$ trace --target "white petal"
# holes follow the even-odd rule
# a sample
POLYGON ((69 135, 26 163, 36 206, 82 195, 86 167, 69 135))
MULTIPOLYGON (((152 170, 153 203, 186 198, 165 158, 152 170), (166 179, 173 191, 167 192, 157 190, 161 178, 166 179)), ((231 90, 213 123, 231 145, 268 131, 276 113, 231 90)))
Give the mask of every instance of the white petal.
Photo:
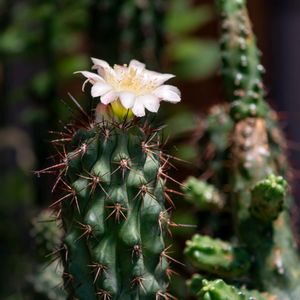
POLYGON ((91 89, 91 93, 92 97, 98 97, 103 95, 110 91, 113 88, 110 85, 103 82, 98 82, 94 84, 91 89))
POLYGON ((174 86, 170 85, 162 85, 154 90, 153 93, 155 95, 161 99, 162 100, 175 103, 179 102, 181 99, 181 94, 178 88, 174 86))
POLYGON ((98 74, 99 74, 105 78, 106 74, 106 73, 110 73, 110 74, 114 75, 114 71, 106 61, 99 59, 95 58, 91 58, 92 61, 94 65, 92 66, 92 70, 93 69, 97 70, 98 74))
POLYGON ((145 69, 145 64, 142 63, 137 60, 134 60, 134 59, 130 61, 129 66, 130 67, 132 67, 138 70, 142 70, 145 69))
POLYGON ((92 62, 93 62, 94 66, 99 66, 103 68, 110 68, 109 64, 105 61, 100 59, 95 58, 91 58, 92 62))
POLYGON ((143 103, 146 109, 152 112, 157 112, 160 106, 160 101, 158 97, 154 95, 148 94, 146 95, 138 96, 136 99, 136 101, 143 103))
POLYGON ((102 81, 102 82, 104 81, 102 77, 97 74, 93 73, 94 72, 84 71, 78 71, 76 72, 75 73, 75 74, 79 73, 86 77, 86 78, 90 80, 89 81, 93 84, 98 81, 102 81))
POLYGON ((145 108, 142 102, 136 100, 132 109, 132 110, 134 114, 135 115, 139 117, 141 117, 145 116, 145 108))
POLYGON ((132 107, 134 103, 135 97, 136 97, 134 93, 128 92, 120 92, 119 97, 122 104, 126 109, 132 108, 132 107))
POLYGON ((155 85, 158 86, 162 84, 166 81, 170 79, 175 77, 175 75, 166 73, 166 74, 156 72, 147 70, 146 72, 145 70, 145 75, 149 78, 147 79, 153 81, 157 84, 155 85))
POLYGON ((100 99, 102 103, 106 105, 110 103, 115 100, 116 100, 116 99, 118 96, 116 92, 112 90, 102 96, 101 97, 100 99))

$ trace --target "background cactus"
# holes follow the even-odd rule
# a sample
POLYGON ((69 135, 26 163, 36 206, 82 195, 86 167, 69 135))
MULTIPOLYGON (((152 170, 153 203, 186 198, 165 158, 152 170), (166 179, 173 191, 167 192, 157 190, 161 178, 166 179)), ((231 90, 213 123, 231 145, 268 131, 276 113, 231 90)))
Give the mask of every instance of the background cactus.
POLYGON ((43 209, 32 221, 31 235, 34 239, 36 252, 38 257, 39 264, 34 268, 32 272, 28 277, 27 297, 31 299, 65 300, 67 296, 63 288, 63 268, 62 264, 52 258, 58 256, 61 244, 61 240, 63 236, 62 224, 58 221, 55 218, 51 209, 43 209))
MULTIPOLYGON (((207 132, 199 142, 206 151, 210 151, 201 167, 208 175, 208 182, 214 184, 227 201, 226 207, 231 210, 233 235, 227 237, 232 240, 233 246, 226 243, 225 251, 223 242, 202 236, 195 236, 192 240, 187 242, 186 255, 190 257, 197 267, 209 277, 222 278, 238 287, 242 285, 269 293, 267 296, 244 292, 250 296, 245 296, 234 288, 228 287, 223 281, 201 282, 197 276, 192 279, 191 285, 197 293, 199 299, 266 299, 295 300, 300 298, 300 264, 292 232, 288 210, 292 202, 285 179, 288 179, 288 166, 285 156, 285 143, 278 125, 276 114, 265 101, 265 94, 262 82, 262 74, 265 70, 260 63, 259 54, 246 7, 246 1, 218 0, 217 4, 221 20, 221 39, 222 73, 227 93, 227 98, 230 102, 228 106, 214 109, 207 122, 207 132), (248 254, 250 266, 237 273, 235 271, 236 266, 244 266, 232 254, 233 249, 242 246, 248 254), (222 120, 228 120, 229 126, 220 127, 222 120), (215 121, 215 126, 211 126, 210 120, 215 121), (205 246, 209 240, 209 249, 205 246), (228 257, 223 256, 227 253, 228 257)), ((197 185, 204 185, 200 180, 197 185)))
POLYGON ((166 29, 164 22, 167 7, 163 0, 145 1, 110 1, 106 0, 101 2, 93 1, 89 8, 91 11, 91 28, 90 33, 92 39, 110 41, 103 47, 102 43, 94 44, 92 52, 101 57, 108 58, 112 62, 124 63, 128 61, 133 57, 143 60, 147 65, 156 67, 160 65, 162 52, 160 50, 165 40, 166 29))

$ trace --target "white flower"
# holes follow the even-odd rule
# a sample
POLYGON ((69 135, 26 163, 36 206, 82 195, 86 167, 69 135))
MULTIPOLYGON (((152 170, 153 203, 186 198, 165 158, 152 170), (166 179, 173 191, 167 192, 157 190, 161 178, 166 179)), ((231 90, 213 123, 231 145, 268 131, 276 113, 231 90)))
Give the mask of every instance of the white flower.
POLYGON ((166 81, 176 76, 169 74, 164 74, 147 70, 144 64, 136 60, 131 60, 128 66, 126 65, 114 65, 114 68, 110 67, 108 63, 100 59, 92 58, 93 65, 92 69, 96 70, 98 74, 86 71, 81 71, 79 72, 87 78, 83 85, 83 90, 87 82, 92 83, 91 93, 92 97, 100 97, 101 102, 106 105, 114 101, 119 100, 124 108, 131 109, 134 115, 141 117, 145 115, 145 108, 152 112, 157 112, 161 101, 166 101, 176 103, 180 101, 181 97, 179 89, 175 86, 162 84, 166 81))

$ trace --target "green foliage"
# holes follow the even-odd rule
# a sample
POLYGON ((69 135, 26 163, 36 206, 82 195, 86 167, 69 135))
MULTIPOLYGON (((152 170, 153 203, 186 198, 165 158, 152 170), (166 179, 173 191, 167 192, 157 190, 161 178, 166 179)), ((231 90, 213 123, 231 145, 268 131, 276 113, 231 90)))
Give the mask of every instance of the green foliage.
POLYGON ((217 46, 215 42, 211 40, 203 41, 196 39, 191 38, 172 44, 168 47, 169 55, 174 62, 174 71, 172 72, 179 74, 182 78, 187 79, 198 79, 205 78, 211 74, 216 70, 218 63, 218 56, 217 46))
POLYGON ((170 38, 166 50, 167 57, 172 62, 173 68, 173 72, 184 79, 197 79, 209 76, 216 70, 219 60, 217 43, 213 40, 196 37, 194 33, 213 19, 213 11, 211 7, 207 5, 202 5, 194 6, 188 1, 174 0, 176 1, 171 1, 169 11, 166 17, 166 30, 170 38))

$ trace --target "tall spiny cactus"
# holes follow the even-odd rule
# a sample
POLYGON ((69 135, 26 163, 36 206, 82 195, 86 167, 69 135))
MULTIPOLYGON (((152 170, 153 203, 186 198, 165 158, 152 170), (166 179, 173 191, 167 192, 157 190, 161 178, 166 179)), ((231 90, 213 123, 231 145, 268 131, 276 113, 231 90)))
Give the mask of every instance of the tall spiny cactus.
MULTIPOLYGON (((285 157, 284 140, 279 129, 275 114, 265 101, 265 96, 261 75, 264 70, 259 59, 259 54, 244 0, 216 0, 221 18, 221 40, 222 72, 229 102, 228 111, 233 124, 221 131, 221 138, 229 137, 226 145, 219 145, 214 139, 216 126, 208 125, 208 142, 214 149, 211 162, 206 164, 207 169, 211 171, 213 175, 210 181, 223 192, 230 202, 229 206, 232 213, 234 230, 239 245, 233 246, 201 236, 196 236, 187 243, 186 254, 193 259, 201 270, 239 285, 244 284, 250 287, 270 294, 257 296, 257 292, 240 291, 240 296, 220 281, 204 282, 199 284, 199 277, 195 276, 191 284, 194 290, 196 285, 200 299, 261 299, 295 300, 300 298, 300 263, 293 238, 288 210, 291 203, 291 197, 288 192, 286 180, 288 168, 285 157), (241 246, 246 252, 244 258, 236 253, 241 246), (220 177, 220 172, 228 175, 220 177), (252 263, 247 266, 247 261, 252 263)), ((211 116, 220 124, 220 115, 228 117, 226 109, 211 116)))
POLYGON ((51 205, 58 208, 65 232, 63 240, 62 255, 65 287, 69 294, 69 299, 91 300, 96 299, 174 299, 167 291, 169 279, 171 272, 169 264, 171 259, 164 237, 168 226, 172 225, 165 204, 165 199, 170 200, 166 186, 168 161, 169 157, 160 150, 160 128, 153 128, 144 109, 157 113, 161 100, 177 103, 180 99, 180 92, 176 87, 162 84, 174 76, 170 74, 162 74, 146 70, 142 63, 132 60, 129 65, 111 67, 104 61, 93 58, 94 66, 98 73, 83 71, 81 72, 92 85, 91 93, 93 97, 100 97, 102 103, 110 107, 110 113, 105 115, 97 108, 95 117, 91 118, 86 116, 80 120, 77 126, 66 126, 66 133, 61 133, 62 138, 55 141, 61 148, 62 161, 44 171, 59 170, 56 186, 60 186, 65 193, 51 205))

